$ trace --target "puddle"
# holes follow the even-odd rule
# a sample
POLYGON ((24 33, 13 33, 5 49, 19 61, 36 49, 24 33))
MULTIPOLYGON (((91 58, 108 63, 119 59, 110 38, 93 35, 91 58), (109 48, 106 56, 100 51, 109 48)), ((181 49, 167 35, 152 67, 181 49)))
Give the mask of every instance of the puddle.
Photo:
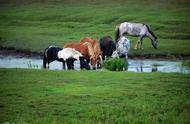
MULTIPOLYGON (((173 61, 163 60, 165 61, 159 60, 149 60, 151 59, 145 60, 133 60, 129 59, 128 64, 129 62, 128 71, 137 72, 173 72, 186 73, 190 73, 190 68, 182 66, 182 62, 180 61, 173 61)), ((28 58, 22 57, 8 56, 0 55, 0 68, 29 68, 38 69, 42 69, 42 59, 28 58)), ((62 70, 62 63, 55 61, 51 63, 50 64, 50 69, 53 70, 62 70)), ((80 66, 79 61, 75 61, 74 65, 76 70, 80 70, 80 66)))

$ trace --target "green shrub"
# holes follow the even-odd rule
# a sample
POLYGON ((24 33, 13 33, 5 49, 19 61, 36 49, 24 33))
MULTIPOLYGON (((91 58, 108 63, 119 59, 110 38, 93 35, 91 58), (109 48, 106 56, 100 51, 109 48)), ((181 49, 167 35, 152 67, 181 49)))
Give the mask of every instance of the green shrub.
POLYGON ((111 71, 123 71, 124 67, 126 70, 127 65, 128 67, 128 62, 125 62, 125 60, 120 58, 109 58, 105 60, 103 64, 103 67, 111 71))

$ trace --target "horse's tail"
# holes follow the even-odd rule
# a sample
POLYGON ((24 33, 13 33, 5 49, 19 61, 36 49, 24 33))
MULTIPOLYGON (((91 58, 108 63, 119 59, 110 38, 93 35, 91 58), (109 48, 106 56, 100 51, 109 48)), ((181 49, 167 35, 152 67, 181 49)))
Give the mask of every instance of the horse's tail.
POLYGON ((115 41, 117 44, 119 37, 120 39, 120 34, 119 25, 116 25, 115 32, 115 41))
POLYGON ((47 58, 47 48, 46 48, 43 53, 43 68, 46 68, 47 58))

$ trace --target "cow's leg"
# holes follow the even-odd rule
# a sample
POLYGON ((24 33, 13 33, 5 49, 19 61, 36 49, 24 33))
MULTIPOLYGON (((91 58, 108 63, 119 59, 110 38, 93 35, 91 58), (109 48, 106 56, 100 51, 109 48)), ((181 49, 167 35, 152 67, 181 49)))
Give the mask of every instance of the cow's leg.
POLYGON ((127 71, 128 69, 128 55, 126 55, 124 59, 124 70, 127 71))

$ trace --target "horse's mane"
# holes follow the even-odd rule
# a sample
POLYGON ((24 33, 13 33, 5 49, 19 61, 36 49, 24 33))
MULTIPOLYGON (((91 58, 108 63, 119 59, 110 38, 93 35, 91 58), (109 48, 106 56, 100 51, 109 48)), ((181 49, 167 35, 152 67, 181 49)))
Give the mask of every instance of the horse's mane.
POLYGON ((150 30, 149 26, 145 24, 145 25, 150 33, 152 33, 150 34, 154 36, 152 37, 155 37, 156 40, 157 38, 154 33, 150 30))
POLYGON ((120 39, 120 32, 119 28, 120 24, 118 24, 117 26, 116 24, 115 33, 115 41, 117 44, 119 37, 120 39))
POLYGON ((101 55, 102 53, 101 49, 100 48, 100 44, 95 40, 94 39, 95 43, 94 45, 93 48, 94 46, 94 51, 97 55, 101 55))
POLYGON ((88 52, 90 56, 90 58, 95 58, 95 55, 94 50, 91 43, 87 42, 86 42, 81 45, 86 45, 88 48, 88 52))

